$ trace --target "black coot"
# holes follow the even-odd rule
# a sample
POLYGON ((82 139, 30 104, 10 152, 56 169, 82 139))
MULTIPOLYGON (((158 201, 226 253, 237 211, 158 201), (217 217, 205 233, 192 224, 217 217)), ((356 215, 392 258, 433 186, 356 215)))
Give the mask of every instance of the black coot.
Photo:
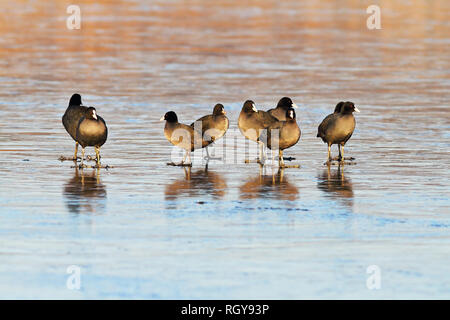
POLYGON ((324 142, 328 144, 328 161, 331 161, 331 145, 338 144, 339 150, 339 160, 344 161, 344 145, 351 137, 355 128, 356 122, 352 112, 360 112, 353 102, 348 101, 346 102, 340 102, 335 108, 335 112, 327 116, 321 123, 318 128, 318 132, 317 137, 321 137, 324 142))
POLYGON ((76 134, 76 140, 82 147, 82 163, 83 165, 84 154, 85 150, 84 150, 87 146, 91 146, 95 147, 97 164, 97 167, 100 167, 100 147, 106 142, 108 133, 107 127, 105 122, 103 118, 97 115, 95 108, 91 107, 86 109, 84 117, 81 118, 77 127, 76 134))

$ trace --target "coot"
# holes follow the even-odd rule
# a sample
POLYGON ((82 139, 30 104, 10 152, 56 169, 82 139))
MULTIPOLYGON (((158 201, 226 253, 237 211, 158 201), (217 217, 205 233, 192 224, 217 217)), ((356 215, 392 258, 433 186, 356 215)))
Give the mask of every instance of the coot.
POLYGON ((328 143, 328 161, 331 161, 331 145, 338 144, 339 152, 339 160, 344 161, 344 145, 351 137, 355 128, 356 122, 352 112, 360 112, 353 102, 348 101, 341 103, 339 112, 338 104, 335 108, 335 113, 328 115, 319 126, 318 129, 317 137, 322 138, 323 142, 328 143))
POLYGON ((248 139, 257 142, 260 146, 259 157, 259 161, 262 161, 263 155, 263 149, 264 145, 259 139, 261 134, 263 130, 273 124, 278 122, 277 119, 267 112, 259 110, 257 110, 254 102, 248 99, 244 104, 239 116, 238 121, 238 126, 242 134, 248 139))
POLYGON ((103 118, 97 115, 95 108, 91 107, 86 109, 85 114, 80 120, 76 132, 76 140, 82 147, 82 166, 83 164, 84 154, 86 146, 91 146, 95 147, 96 157, 97 163, 97 167, 100 167, 100 147, 106 142, 108 133, 107 127, 105 122, 103 118))
POLYGON ((208 145, 216 141, 221 138, 225 134, 229 127, 229 121, 227 117, 226 118, 226 113, 222 104, 216 104, 213 110, 212 114, 204 116, 198 119, 189 126, 193 127, 196 130, 200 130, 202 138, 205 142, 205 143, 210 142, 206 146, 207 158, 210 158, 208 150, 208 145))
POLYGON ((190 153, 194 151, 194 149, 199 149, 209 144, 201 139, 201 133, 195 131, 193 127, 188 125, 184 124, 178 122, 178 118, 175 112, 169 110, 159 121, 166 121, 164 129, 164 134, 167 140, 172 144, 186 151, 185 155, 182 161, 179 165, 191 165, 190 153), (187 157, 189 159, 189 163, 185 163, 187 157))
POLYGON ((273 150, 279 150, 279 167, 285 167, 283 156, 283 150, 291 147, 296 144, 299 140, 301 135, 301 131, 296 121, 296 116, 295 112, 293 108, 289 108, 286 112, 285 119, 286 117, 286 121, 278 121, 268 126, 267 129, 262 132, 260 139, 268 148, 272 150, 272 160, 273 158, 273 150))

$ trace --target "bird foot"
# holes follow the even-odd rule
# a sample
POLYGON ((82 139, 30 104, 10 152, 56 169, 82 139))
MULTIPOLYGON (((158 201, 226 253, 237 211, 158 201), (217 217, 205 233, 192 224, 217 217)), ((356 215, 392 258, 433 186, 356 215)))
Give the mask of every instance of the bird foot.
MULTIPOLYGON (((342 158, 342 157, 337 156, 331 159, 333 161, 342 161, 342 158)), ((343 161, 344 160, 350 161, 354 161, 356 159, 352 157, 344 157, 343 161)))
MULTIPOLYGON (((87 155, 85 159, 87 161, 97 161, 97 160, 96 156, 93 156, 87 155)), ((100 155, 100 159, 102 158, 100 155)))
POLYGON ((206 156, 205 155, 204 160, 208 161, 213 160, 218 160, 218 161, 222 160, 222 157, 210 157, 206 156))
MULTIPOLYGON (((81 157, 65 157, 61 155, 58 159, 59 160, 62 162, 65 161, 77 161, 81 160, 81 157)), ((92 156, 88 155, 89 156, 86 156, 84 160, 87 161, 97 161, 97 160, 96 156, 92 156)), ((101 160, 101 155, 100 158, 101 160)))
POLYGON ((265 161, 264 160, 262 161, 259 159, 255 159, 253 160, 249 159, 245 159, 245 161, 243 161, 247 164, 252 163, 264 164, 265 161))
POLYGON ((168 166, 175 166, 188 167, 192 167, 192 163, 181 163, 177 164, 173 162, 167 163, 168 166))
POLYGON ((296 164, 298 165, 280 165, 279 168, 284 168, 282 169, 287 168, 300 168, 300 165, 296 164))
POLYGON ((58 159, 59 160, 62 162, 65 161, 78 161, 78 159, 82 160, 81 159, 80 157, 66 157, 61 155, 58 159))
POLYGON ((114 167, 111 167, 113 166, 99 164, 93 165, 80 164, 77 166, 73 166, 70 168, 76 168, 76 167, 80 169, 90 168, 94 168, 101 169, 99 168, 107 169, 107 170, 114 167))
POLYGON ((332 166, 341 165, 356 165, 357 163, 353 161, 354 159, 355 158, 350 158, 353 160, 349 161, 340 161, 332 159, 325 162, 324 165, 334 165, 332 166))

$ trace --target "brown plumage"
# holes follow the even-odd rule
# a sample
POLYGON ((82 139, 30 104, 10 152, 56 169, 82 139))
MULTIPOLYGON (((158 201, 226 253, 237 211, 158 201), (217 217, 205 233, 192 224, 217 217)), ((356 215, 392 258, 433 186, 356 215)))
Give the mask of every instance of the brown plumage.
POLYGON ((239 116, 238 121, 238 126, 241 132, 246 138, 258 143, 262 130, 266 128, 272 124, 279 121, 274 117, 265 111, 257 110, 255 105, 253 101, 247 100, 244 104, 239 116))
POLYGON ((263 154, 262 149, 264 145, 260 141, 259 137, 264 129, 279 121, 267 112, 259 110, 257 110, 255 105, 253 101, 247 100, 244 104, 239 116, 238 121, 238 126, 242 134, 248 139, 256 142, 260 145, 259 156, 259 160, 262 161, 263 154))
POLYGON ((340 102, 335 108, 335 112, 325 117, 319 126, 317 136, 321 138, 324 142, 328 144, 328 161, 331 161, 331 145, 338 144, 339 150, 339 159, 343 160, 344 145, 351 137, 355 128, 356 122, 352 112, 359 112, 352 102, 349 101, 345 102, 340 102))
POLYGON ((182 166, 185 162, 187 157, 189 158, 189 162, 191 164, 190 153, 197 149, 203 148, 210 143, 201 139, 201 133, 195 131, 193 127, 188 125, 184 124, 178 122, 178 118, 175 112, 169 111, 160 119, 161 121, 165 120, 166 122, 164 129, 164 134, 167 140, 172 144, 176 146, 185 150, 186 152, 181 164, 182 166))
POLYGON ((97 115, 95 108, 91 107, 86 109, 85 114, 80 120, 76 132, 76 140, 82 147, 82 162, 83 164, 85 150, 84 150, 87 146, 91 146, 95 147, 96 154, 97 166, 100 166, 100 147, 105 143, 107 139, 108 131, 106 124, 103 118, 97 115))
POLYGON ((201 132, 201 136, 204 141, 208 157, 209 158, 209 154, 207 146, 212 143, 224 136, 229 127, 229 121, 227 117, 226 118, 226 113, 222 104, 216 104, 213 110, 212 114, 204 116, 198 119, 189 126, 193 127, 196 130, 202 129, 198 132, 201 132))
POLYGON ((301 135, 301 131, 296 121, 296 117, 295 112, 293 108, 289 108, 286 112, 285 118, 288 120, 284 121, 278 121, 273 123, 267 127, 268 128, 261 133, 260 139, 269 149, 274 150, 279 150, 279 166, 282 167, 284 166, 283 154, 283 150, 287 149, 296 144, 299 140, 301 135))

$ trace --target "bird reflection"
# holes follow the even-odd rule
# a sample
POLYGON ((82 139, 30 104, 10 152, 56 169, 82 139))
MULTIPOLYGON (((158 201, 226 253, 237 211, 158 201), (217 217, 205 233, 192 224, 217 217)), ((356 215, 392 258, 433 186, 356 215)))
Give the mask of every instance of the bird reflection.
POLYGON ((288 200, 293 201, 299 199, 299 190, 295 185, 290 183, 284 175, 284 168, 279 168, 278 172, 274 173, 273 171, 271 175, 264 175, 263 168, 260 164, 260 171, 258 176, 250 179, 240 187, 240 198, 245 199, 266 198, 288 200))
POLYGON ((165 200, 175 200, 180 196, 194 197, 210 195, 216 200, 225 196, 227 186, 226 182, 220 174, 212 172, 208 170, 208 164, 206 164, 205 169, 199 170, 195 172, 191 172, 191 167, 183 167, 184 173, 185 174, 184 178, 179 179, 170 184, 166 185, 165 192, 165 200))
POLYGON ((318 178, 318 188, 326 193, 331 197, 339 200, 349 207, 353 207, 353 189, 352 184, 350 179, 344 177, 344 166, 339 165, 336 170, 332 171, 329 163, 326 169, 318 178))
POLYGON ((80 170, 76 166, 74 176, 66 183, 63 192, 68 210, 73 213, 101 213, 105 211, 105 202, 103 201, 107 195, 105 186, 100 181, 100 172, 98 168, 90 173, 85 173, 84 170, 80 170))

